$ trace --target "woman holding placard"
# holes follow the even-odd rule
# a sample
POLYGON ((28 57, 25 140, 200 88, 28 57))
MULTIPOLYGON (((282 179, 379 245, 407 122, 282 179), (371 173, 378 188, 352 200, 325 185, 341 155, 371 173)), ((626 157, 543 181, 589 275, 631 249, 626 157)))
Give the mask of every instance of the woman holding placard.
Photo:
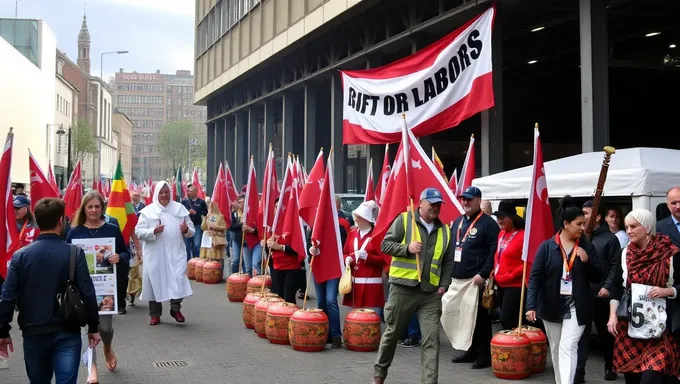
POLYGON ((654 218, 651 212, 643 209, 634 209, 625 218, 626 231, 630 241, 622 253, 621 263, 617 267, 617 271, 612 289, 612 296, 608 329, 615 337, 613 357, 614 370, 620 373, 624 373, 626 384, 652 384, 670 382, 680 374, 680 345, 672 332, 673 328, 669 321, 674 312, 667 304, 677 301, 680 279, 680 249, 673 245, 669 237, 656 233, 654 218))

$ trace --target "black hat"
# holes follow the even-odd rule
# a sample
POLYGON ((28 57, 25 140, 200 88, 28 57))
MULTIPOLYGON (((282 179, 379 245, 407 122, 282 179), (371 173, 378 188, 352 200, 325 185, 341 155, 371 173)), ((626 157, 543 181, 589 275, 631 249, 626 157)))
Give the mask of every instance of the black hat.
POLYGON ((499 203, 498 210, 494 212, 493 211, 493 215, 497 217, 520 217, 517 213, 516 208, 514 204, 508 201, 502 201, 499 203))

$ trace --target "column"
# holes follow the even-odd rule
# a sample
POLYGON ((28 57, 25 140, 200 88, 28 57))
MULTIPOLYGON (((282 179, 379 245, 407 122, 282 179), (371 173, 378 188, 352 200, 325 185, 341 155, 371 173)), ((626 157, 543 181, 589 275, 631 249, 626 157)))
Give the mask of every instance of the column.
POLYGON ((581 105, 582 127, 582 152, 600 151, 604 146, 609 144, 609 109, 608 86, 608 58, 607 13, 606 0, 579 0, 580 59, 581 67, 581 105))
POLYGON ((497 8, 497 13, 494 23, 494 31, 492 37, 492 56, 493 86, 495 102, 495 106, 481 113, 481 133, 480 137, 482 176, 498 173, 504 171, 504 139, 503 116, 503 60, 502 43, 503 35, 502 22, 504 14, 503 8, 499 5, 497 8))
POLYGON ((332 74, 331 81, 331 100, 330 105, 331 127, 331 141, 334 151, 332 160, 334 173, 334 185, 336 193, 341 193, 345 191, 344 178, 344 152, 345 148, 342 143, 343 137, 342 133, 343 119, 343 94, 340 74, 336 72, 332 74))
POLYGON ((206 185, 207 191, 211 191, 209 193, 214 189, 214 184, 218 167, 215 154, 216 139, 215 135, 216 127, 216 122, 212 122, 207 124, 207 156, 206 179, 207 183, 206 185))
MULTIPOLYGON (((384 158, 385 150, 385 145, 369 145, 369 159, 372 159, 372 169, 374 182, 377 183, 381 172, 384 158)), ((377 187, 376 183, 373 187, 377 187)))
POLYGON ((312 83, 307 83, 304 88, 304 125, 303 129, 304 141, 304 158, 303 163, 310 167, 315 160, 318 153, 318 149, 316 137, 316 89, 312 83))
MULTIPOLYGON (((294 127, 294 121, 293 117, 294 111, 294 96, 293 92, 286 92, 283 97, 282 104, 282 147, 281 154, 282 158, 287 158, 288 153, 293 153, 294 127)), ((286 165, 286 161, 281 161, 281 167, 277 171, 277 175, 283 175, 286 165)), ((310 165, 305 163, 309 170, 310 165)))
MULTIPOLYGON (((235 168, 234 147, 234 116, 230 115, 224 119, 224 134, 222 138, 222 142, 224 147, 222 154, 222 158, 229 166, 233 177, 237 177, 234 173, 235 168)), ((237 188, 241 186, 236 184, 237 188)))
POLYGON ((233 170, 237 185, 244 185, 248 182, 247 178, 249 169, 248 142, 248 128, 247 123, 248 117, 246 113, 237 113, 235 117, 234 138, 235 165, 233 170))
MULTIPOLYGON (((266 156, 268 155, 269 145, 274 144, 275 124, 275 116, 274 112, 275 108, 275 101, 270 99, 265 101, 264 108, 264 116, 263 139, 261 147, 261 156, 266 160, 266 156)), ((264 167, 261 167, 263 172, 264 167)))
MULTIPOLYGON (((219 163, 225 161, 226 157, 225 150, 226 150, 225 143, 225 136, 227 132, 227 118, 223 118, 215 123, 215 158, 213 164, 216 176, 219 169, 219 163)), ((212 192, 212 189, 209 190, 212 192)))
POLYGON ((257 175, 262 174, 263 170, 261 169, 258 155, 259 155, 258 148, 259 142, 258 137, 259 139, 258 131, 259 133, 259 114, 257 111, 256 107, 249 108, 247 113, 248 117, 247 122, 247 137, 248 159, 253 156, 255 163, 256 171, 257 175))

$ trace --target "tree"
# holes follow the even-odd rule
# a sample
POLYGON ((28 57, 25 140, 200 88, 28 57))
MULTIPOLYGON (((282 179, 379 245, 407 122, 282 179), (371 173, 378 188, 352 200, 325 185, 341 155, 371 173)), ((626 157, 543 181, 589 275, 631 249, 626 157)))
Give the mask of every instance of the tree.
POLYGON ((80 161, 85 161, 89 156, 98 152, 97 144, 92 133, 93 129, 87 121, 83 119, 79 119, 76 123, 76 125, 71 127, 71 139, 72 159, 74 164, 80 161))
POLYGON ((169 161, 171 166, 170 172, 175 172, 180 164, 186 167, 190 142, 193 136, 194 125, 189 121, 178 121, 168 123, 161 128, 158 145, 161 155, 169 161))

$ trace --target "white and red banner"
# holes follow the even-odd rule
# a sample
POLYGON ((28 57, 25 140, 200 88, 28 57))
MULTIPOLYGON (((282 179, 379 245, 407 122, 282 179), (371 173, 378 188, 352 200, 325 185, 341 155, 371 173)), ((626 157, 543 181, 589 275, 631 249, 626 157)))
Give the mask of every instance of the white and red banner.
POLYGON ((343 84, 343 144, 379 144, 399 142, 401 138, 402 114, 406 114, 410 126, 415 136, 424 136, 456 126, 462 121, 479 112, 495 106, 492 79, 492 64, 491 37, 495 11, 492 7, 443 38, 427 47, 407 57, 390 64, 373 69, 341 72, 343 84))
POLYGON ((14 135, 10 127, 0 160, 0 189, 3 195, 2 200, 3 207, 0 208, 0 221, 5 230, 0 230, 0 244, 3 244, 0 249, 0 277, 4 280, 7 276, 7 271, 13 254, 20 246, 19 234, 16 227, 10 172, 11 171, 13 142, 14 135))

